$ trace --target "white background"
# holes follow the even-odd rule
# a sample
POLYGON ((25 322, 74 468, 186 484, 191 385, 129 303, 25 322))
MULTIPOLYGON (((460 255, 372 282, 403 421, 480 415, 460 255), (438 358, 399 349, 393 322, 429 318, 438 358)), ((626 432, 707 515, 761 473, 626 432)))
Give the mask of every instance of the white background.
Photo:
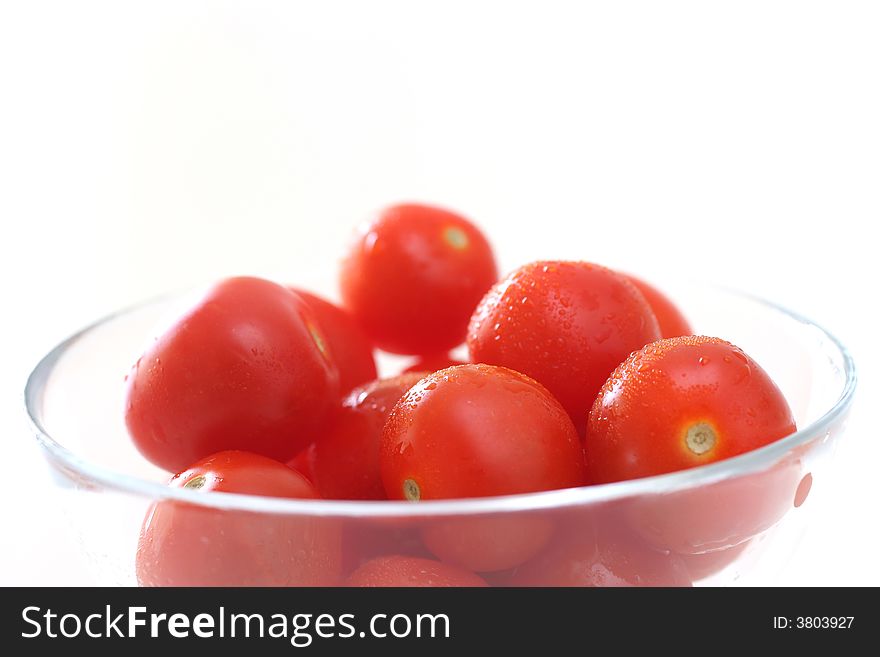
POLYGON ((878 584, 876 485, 880 443, 872 414, 878 399, 878 250, 873 231, 880 215, 880 14, 873 2, 616 2, 612 3, 364 2, 0 2, 0 266, 2 270, 0 405, 2 434, 0 584, 75 583, 83 580, 55 512, 54 493, 23 418, 20 395, 29 367, 59 339, 98 316, 148 296, 233 273, 274 275, 333 293, 336 261, 352 226, 379 206, 404 198, 443 203, 470 215, 494 237, 504 269, 535 258, 580 258, 643 272, 686 273, 756 292, 819 320, 850 346, 861 372, 860 393, 824 515, 816 521, 780 581, 792 584, 878 584))

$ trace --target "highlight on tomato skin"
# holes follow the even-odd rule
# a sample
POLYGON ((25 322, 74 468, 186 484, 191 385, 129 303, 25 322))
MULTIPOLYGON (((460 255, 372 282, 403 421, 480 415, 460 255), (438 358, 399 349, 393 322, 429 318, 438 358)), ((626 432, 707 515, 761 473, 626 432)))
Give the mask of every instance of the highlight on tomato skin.
POLYGON ((342 308, 323 298, 299 288, 290 288, 303 300, 312 312, 317 323, 320 327, 331 357, 339 372, 339 388, 341 393, 345 394, 356 386, 364 384, 376 378, 377 374, 373 345, 350 314, 342 308))
MULTIPOLYGON (((335 519, 275 514, 217 508, 173 500, 155 502, 148 512, 139 537, 135 568, 140 586, 331 586, 339 584, 342 565, 341 527, 335 519)), ((224 451, 202 460, 172 478, 168 486, 189 490, 198 495, 209 491, 302 499, 319 499, 318 494, 305 477, 281 463, 259 455, 238 451, 224 451)))
POLYGON ((204 297, 151 345, 133 367, 127 379, 125 421, 134 444, 149 461, 170 472, 178 472, 202 458, 225 449, 247 450, 286 462, 309 443, 339 395, 339 374, 327 351, 325 341, 308 306, 291 290, 261 278, 241 277, 224 280, 211 288, 204 297))
POLYGON ((315 444, 310 465, 316 487, 323 497, 330 499, 365 500, 381 500, 386 498, 380 471, 380 452, 383 428, 394 406, 409 389, 423 378, 425 372, 414 372, 387 379, 376 380, 352 390, 333 414, 315 444))
POLYGON ((420 355, 447 351, 464 342, 469 318, 481 297, 497 279, 498 274, 494 256, 488 241, 477 227, 459 214, 437 207, 410 203, 388 207, 360 232, 343 261, 340 274, 340 288, 344 305, 377 346, 390 353, 420 355))
POLYGON ((585 454, 589 483, 604 483, 657 475, 715 462, 756 449, 793 433, 796 429, 794 418, 786 400, 777 386, 762 368, 739 348, 721 339, 701 336, 688 336, 657 341, 630 355, 610 376, 597 397, 590 412, 585 443, 585 454))
POLYGON ((611 270, 588 262, 556 261, 537 261, 520 267, 501 280, 486 294, 471 317, 467 341, 471 361, 504 366, 528 375, 546 387, 561 402, 582 436, 590 407, 609 374, 632 352, 661 337, 656 317, 645 298, 627 278, 611 270))
POLYGON ((694 330, 681 310, 669 297, 654 286, 641 279, 629 274, 623 274, 643 295, 656 316, 662 338, 671 338, 692 335, 694 330))

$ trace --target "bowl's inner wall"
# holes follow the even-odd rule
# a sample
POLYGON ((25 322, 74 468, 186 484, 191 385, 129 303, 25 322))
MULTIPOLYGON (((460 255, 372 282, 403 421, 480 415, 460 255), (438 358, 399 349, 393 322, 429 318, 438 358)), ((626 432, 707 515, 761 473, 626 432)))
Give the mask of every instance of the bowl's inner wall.
MULTIPOLYGON (((129 438, 123 420, 125 378, 130 368, 146 346, 193 301, 192 295, 149 304, 117 316, 82 335, 61 357, 49 376, 41 403, 42 421, 48 433, 64 447, 85 459, 123 474, 163 482, 169 475, 142 458, 129 438)), ((844 383, 843 365, 839 351, 822 331, 762 302, 712 287, 688 284, 668 285, 665 288, 687 314, 697 333, 725 338, 740 346, 768 371, 788 399, 800 429, 827 412, 839 397, 844 383)), ((381 357, 380 366, 383 375, 394 375, 402 360, 392 357, 381 357)))

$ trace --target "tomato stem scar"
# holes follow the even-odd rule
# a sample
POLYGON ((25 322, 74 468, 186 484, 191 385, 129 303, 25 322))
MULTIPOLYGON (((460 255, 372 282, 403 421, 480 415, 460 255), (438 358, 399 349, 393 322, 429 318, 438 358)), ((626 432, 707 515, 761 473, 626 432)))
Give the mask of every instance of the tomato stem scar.
POLYGON ((325 359, 329 360, 329 353, 322 332, 310 321, 306 320, 306 326, 309 333, 321 354, 325 359))
POLYGON ((705 422, 701 422, 690 426, 687 431, 685 439, 686 444, 690 451, 697 455, 702 455, 712 450, 717 442, 717 436, 715 431, 712 426, 705 422))
POLYGON ((463 250, 467 248, 469 244, 468 236, 460 229, 454 226, 449 226, 444 231, 443 236, 446 242, 452 247, 457 250, 463 250))
POLYGON ((183 486, 183 488, 194 490, 198 490, 204 487, 207 478, 203 475, 197 475, 186 482, 183 486))
POLYGON ((420 489, 417 483, 412 479, 405 479, 403 483, 403 489, 404 497, 409 501, 420 501, 420 489))

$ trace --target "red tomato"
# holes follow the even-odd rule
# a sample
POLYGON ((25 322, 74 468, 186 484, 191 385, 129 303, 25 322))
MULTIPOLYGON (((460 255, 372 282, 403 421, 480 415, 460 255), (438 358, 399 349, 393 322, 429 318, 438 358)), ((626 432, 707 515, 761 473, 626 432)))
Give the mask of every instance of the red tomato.
POLYGON ((561 537, 535 558, 514 570, 506 582, 507 586, 534 587, 652 587, 691 586, 691 581, 680 559, 674 555, 653 550, 631 538, 615 532, 609 533, 583 528, 570 535, 561 537))
POLYGON ((213 453, 229 449, 243 449, 287 461, 311 439, 338 393, 338 373, 321 345, 325 343, 307 307, 294 293, 279 285, 257 278, 233 278, 216 285, 204 298, 146 351, 129 374, 125 418, 130 434, 141 453, 153 463, 174 473, 213 453))
POLYGON ((436 522, 424 528, 421 533, 424 544, 430 552, 443 561, 475 571, 484 573, 500 571, 512 568, 535 556, 548 542, 555 528, 551 520, 539 514, 519 514, 503 516, 476 517, 436 522))
POLYGON ((644 298, 626 278, 603 267, 581 262, 547 262, 531 263, 516 270, 500 282, 485 296, 472 317, 468 334, 468 346, 472 362, 502 365, 524 373, 542 383, 557 397, 582 433, 592 401, 611 371, 633 351, 660 337, 656 318, 644 298))
POLYGON ((633 530, 657 548, 672 550, 680 554, 699 554, 731 548, 745 542, 770 528, 795 506, 797 488, 801 480, 802 467, 799 461, 784 461, 767 470, 737 477, 729 477, 714 483, 658 495, 648 495, 630 500, 627 509, 621 509, 620 517, 625 517, 633 530))
POLYGON ((380 474, 379 455, 382 430, 393 407, 409 388, 417 383, 425 373, 413 373, 374 382, 352 390, 334 416, 328 429, 315 444, 313 464, 314 482, 323 497, 331 499, 349 499, 380 500, 386 498, 380 474))
POLYGON ((287 466, 295 470, 304 476, 314 485, 315 479, 314 465, 316 448, 315 443, 312 443, 298 453, 294 458, 287 462, 287 466))
POLYGON ((469 364, 438 371, 424 378, 404 395, 393 409, 383 432, 380 460, 381 476, 389 499, 421 500, 478 497, 521 493, 579 486, 584 483, 582 448, 573 425, 564 410, 546 389, 525 375, 501 367, 469 364))
POLYGON ((377 373, 372 344, 348 312, 324 299, 303 290, 293 289, 310 309, 327 343, 326 347, 339 372, 340 384, 340 391, 344 394, 357 386, 376 379, 377 373))
POLYGON ((466 364, 462 361, 452 358, 447 352, 419 357, 415 362, 403 370, 402 373, 418 372, 429 373, 455 366, 466 364))
POLYGON ((487 583, 477 575, 469 571, 433 560, 415 557, 392 555, 376 558, 361 565, 348 579, 347 586, 354 587, 486 587, 487 583))
POLYGON ((758 448, 794 432, 795 423, 785 398, 764 370, 738 347, 717 338, 691 336, 662 340, 634 353, 616 369, 603 387, 590 413, 585 448, 588 476, 590 483, 603 483, 656 475, 714 462, 758 448))
POLYGON ((410 204, 389 207, 359 235, 343 263, 341 273, 341 291, 345 305, 378 346, 389 352, 419 355, 449 350, 464 341, 469 317, 480 298, 497 279, 497 269, 490 246, 480 231, 463 217, 439 208, 410 204))
MULTIPOLYGON (((219 509, 169 500, 156 503, 147 514, 139 540, 136 561, 137 580, 143 586, 321 586, 338 584, 341 573, 341 535, 338 525, 327 519, 219 509)), ((169 486, 194 490, 307 499, 317 498, 318 494, 304 477, 282 464, 260 455, 237 451, 225 451, 204 459, 172 478, 169 486)))
POLYGON ((642 293, 656 316, 662 338, 668 338, 692 335, 693 331, 688 321, 676 305, 662 292, 646 282, 631 275, 625 275, 641 293, 642 293))

